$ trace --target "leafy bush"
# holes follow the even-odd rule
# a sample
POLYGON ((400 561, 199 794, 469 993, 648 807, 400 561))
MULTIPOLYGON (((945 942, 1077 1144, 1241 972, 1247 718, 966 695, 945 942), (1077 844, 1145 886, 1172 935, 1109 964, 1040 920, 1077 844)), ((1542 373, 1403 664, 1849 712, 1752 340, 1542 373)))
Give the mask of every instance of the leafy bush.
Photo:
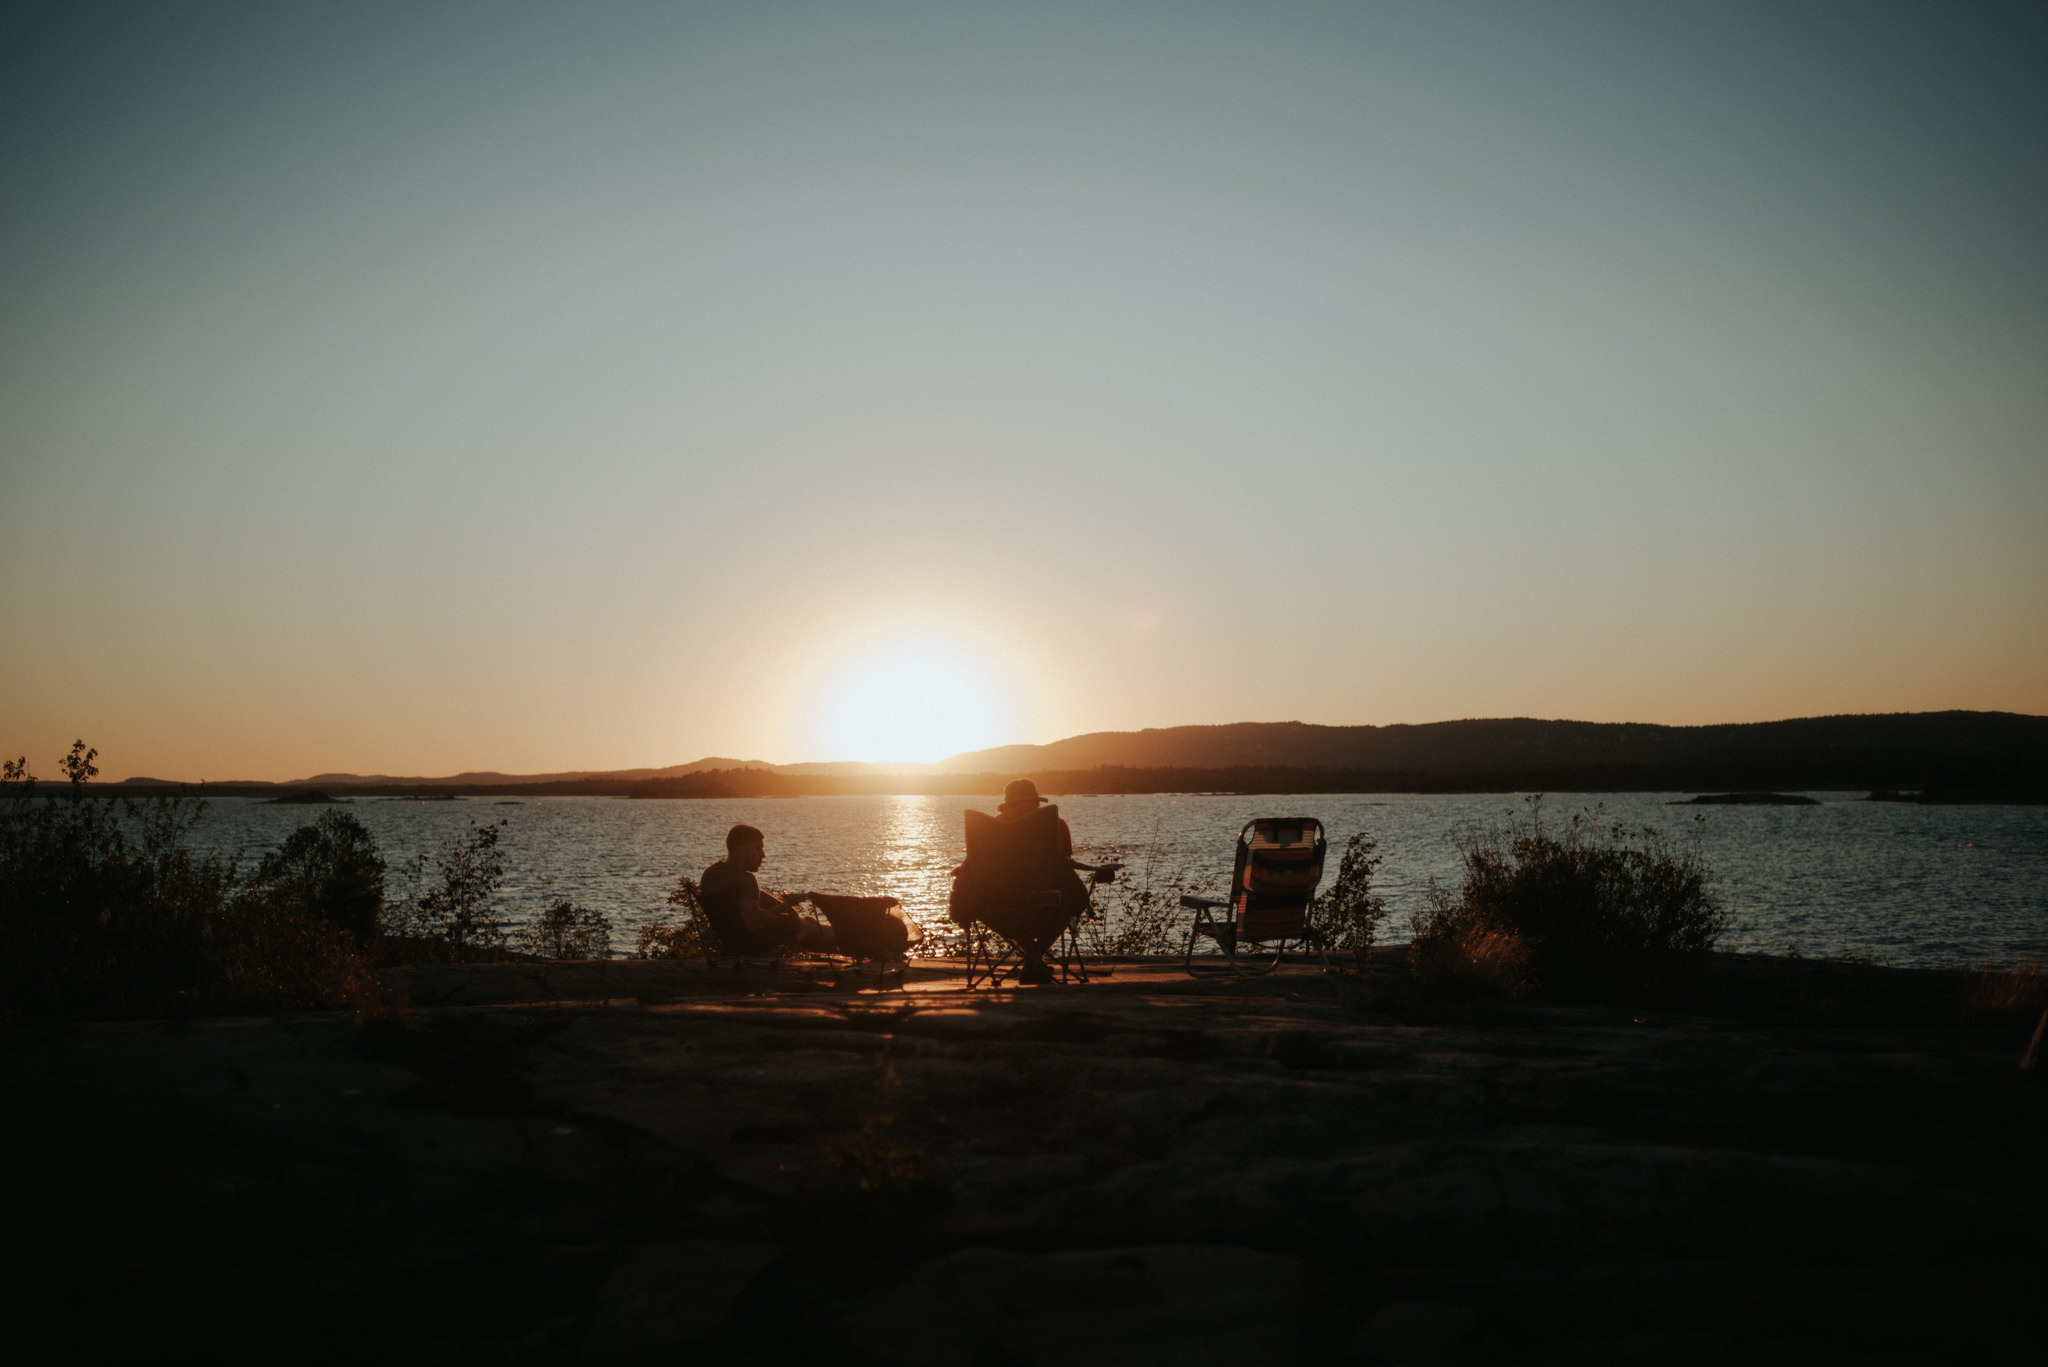
POLYGON ((634 955, 641 958, 691 958, 704 954, 708 947, 715 948, 715 943, 702 907, 701 892, 695 879, 683 874, 666 899, 670 905, 680 908, 685 919, 680 922, 642 924, 637 934, 634 955))
POLYGON ((1385 859, 1377 853, 1376 841, 1361 831, 1348 839, 1335 882, 1314 903, 1314 922, 1324 933, 1332 950, 1350 953, 1358 964, 1364 964, 1386 912, 1384 899, 1371 893, 1372 878, 1385 859))
POLYGON ((514 946, 521 951, 546 959, 561 960, 603 959, 610 957, 611 921, 601 913, 580 907, 568 899, 558 899, 542 912, 539 918, 519 930, 513 937, 514 946))
POLYGON ((391 934, 426 945, 435 956, 453 960, 487 957, 505 947, 507 921, 492 901, 504 877, 504 854, 497 849, 504 821, 478 826, 471 822, 468 833, 447 844, 434 862, 440 883, 421 891, 430 857, 418 855, 407 868, 410 887, 405 897, 386 909, 384 921, 391 934))
POLYGON ((1597 810, 1573 815, 1560 832, 1545 828, 1540 797, 1530 799, 1527 817, 1510 814, 1507 826, 1459 833, 1464 872, 1456 901, 1439 892, 1435 909, 1419 920, 1409 962, 1418 979, 1440 979, 1463 972, 1519 989, 1533 982, 1548 990, 1599 996, 1657 990, 1713 946, 1727 925, 1725 915, 1709 892, 1711 873, 1699 847, 1697 826, 1692 840, 1679 847, 1649 827, 1634 841, 1620 825, 1599 826, 1597 810))
POLYGON ((264 856, 252 880, 253 887, 281 905, 308 912, 365 944, 374 940, 383 903, 386 865, 370 832, 351 814, 330 809, 315 822, 291 833, 279 848, 264 856))
POLYGON ((105 1018, 338 1004, 366 991, 367 975, 347 936, 317 916, 278 900, 235 890, 236 864, 217 855, 196 856, 182 843, 205 805, 175 796, 136 800, 87 795, 97 753, 79 741, 62 763, 70 783, 63 792, 38 793, 25 758, 6 762, 0 777, 0 1016, 6 1019, 105 1018))

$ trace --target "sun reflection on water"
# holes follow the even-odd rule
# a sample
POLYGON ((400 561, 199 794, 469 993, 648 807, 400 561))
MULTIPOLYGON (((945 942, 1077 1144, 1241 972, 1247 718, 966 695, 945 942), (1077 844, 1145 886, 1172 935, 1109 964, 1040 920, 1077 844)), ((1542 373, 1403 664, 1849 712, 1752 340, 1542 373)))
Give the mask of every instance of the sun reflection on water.
POLYGON ((940 937, 951 929, 944 913, 955 859, 945 853, 955 844, 940 829, 941 812, 937 800, 929 796, 896 796, 885 816, 880 855, 883 869, 880 880, 889 894, 901 898, 905 915, 923 928, 928 939, 940 937))

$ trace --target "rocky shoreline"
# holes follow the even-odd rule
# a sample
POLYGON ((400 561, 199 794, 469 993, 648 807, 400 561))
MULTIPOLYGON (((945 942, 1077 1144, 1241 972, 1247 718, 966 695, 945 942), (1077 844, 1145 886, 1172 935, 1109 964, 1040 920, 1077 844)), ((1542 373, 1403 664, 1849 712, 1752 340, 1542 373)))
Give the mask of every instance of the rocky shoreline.
POLYGON ((965 993, 956 962, 919 963, 902 991, 827 972, 716 973, 693 961, 396 970, 378 1011, 186 1022, 43 1026, 10 1032, 1 1055, 27 1123, 16 1127, 18 1291, 72 1356, 149 1356, 200 1344, 219 1359, 591 1363, 754 1361, 825 1354, 845 1363, 1231 1362, 1838 1363, 1984 1359, 2033 1347, 2047 1184, 2039 1158, 2048 1094, 2015 1071, 2027 1030, 1957 1026, 1953 982, 1905 970, 1714 956, 1703 1010, 1416 1003, 1401 997, 1394 958, 1361 977, 1289 969, 1259 982, 1193 981, 1164 961, 1121 960, 1089 986, 965 993))

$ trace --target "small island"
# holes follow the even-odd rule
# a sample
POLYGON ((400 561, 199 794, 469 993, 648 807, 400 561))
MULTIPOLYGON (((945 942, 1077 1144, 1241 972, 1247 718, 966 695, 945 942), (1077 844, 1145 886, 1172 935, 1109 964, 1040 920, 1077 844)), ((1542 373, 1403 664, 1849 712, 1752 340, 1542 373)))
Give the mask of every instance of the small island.
POLYGON ((1673 805, 1767 805, 1790 806, 1821 805, 1818 800, 1804 795, 1774 792, 1731 792, 1729 793, 1703 794, 1673 805))

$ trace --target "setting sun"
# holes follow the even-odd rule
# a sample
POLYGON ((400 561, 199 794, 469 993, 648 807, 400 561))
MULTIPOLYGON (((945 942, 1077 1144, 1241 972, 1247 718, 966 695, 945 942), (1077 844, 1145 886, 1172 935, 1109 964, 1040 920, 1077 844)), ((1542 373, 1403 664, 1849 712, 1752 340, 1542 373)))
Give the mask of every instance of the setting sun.
POLYGON ((830 759, 896 763, 929 763, 963 751, 993 746, 1014 738, 1002 734, 1006 710, 998 685, 982 670, 954 653, 935 648, 904 648, 871 655, 855 662, 830 686, 819 714, 818 731, 823 751, 830 759))

